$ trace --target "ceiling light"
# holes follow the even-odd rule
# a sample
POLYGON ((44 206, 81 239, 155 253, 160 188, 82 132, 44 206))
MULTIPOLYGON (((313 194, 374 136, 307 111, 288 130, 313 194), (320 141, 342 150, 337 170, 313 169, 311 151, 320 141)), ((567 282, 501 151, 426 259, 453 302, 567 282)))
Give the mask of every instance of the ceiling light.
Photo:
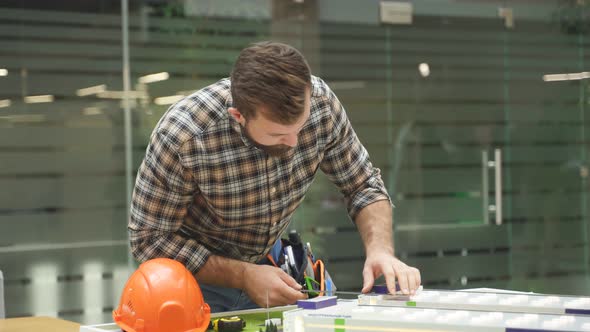
POLYGON ((170 105, 175 103, 185 97, 184 95, 171 95, 173 96, 169 96, 159 97, 154 99, 154 103, 157 105, 170 105))
POLYGON ((5 100, 0 100, 0 108, 10 107, 11 105, 11 101, 8 99, 3 99, 5 100))
POLYGON ((38 95, 34 96, 28 96, 24 97, 24 102, 27 103, 44 103, 53 102, 54 100, 54 96, 52 95, 38 95))
POLYGON ((418 67, 420 73, 422 77, 428 77, 430 74, 430 68, 428 64, 429 63, 420 63, 418 67))
POLYGON ((168 72, 159 72, 161 73, 157 73, 139 77, 138 81, 141 83, 151 83, 166 80, 170 77, 168 72))
POLYGON ((100 85, 93 86, 86 88, 79 89, 76 91, 76 95, 81 97, 82 96, 94 95, 95 94, 106 91, 106 87, 105 83, 100 85))

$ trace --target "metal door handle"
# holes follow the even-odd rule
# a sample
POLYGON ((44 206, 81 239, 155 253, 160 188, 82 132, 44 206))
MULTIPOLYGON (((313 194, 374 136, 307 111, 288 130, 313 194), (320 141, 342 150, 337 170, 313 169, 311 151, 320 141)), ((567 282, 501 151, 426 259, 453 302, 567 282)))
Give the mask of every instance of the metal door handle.
POLYGON ((490 224, 489 212, 495 212, 495 225, 502 225, 502 158, 501 149, 494 149, 494 160, 489 162, 488 151, 482 151, 482 201, 484 224, 490 224), (488 173, 490 168, 494 168, 495 196, 495 204, 489 204, 489 175, 488 173))
POLYGON ((502 225, 502 157, 500 149, 495 149, 495 197, 496 203, 495 201, 496 208, 495 215, 496 225, 502 225))

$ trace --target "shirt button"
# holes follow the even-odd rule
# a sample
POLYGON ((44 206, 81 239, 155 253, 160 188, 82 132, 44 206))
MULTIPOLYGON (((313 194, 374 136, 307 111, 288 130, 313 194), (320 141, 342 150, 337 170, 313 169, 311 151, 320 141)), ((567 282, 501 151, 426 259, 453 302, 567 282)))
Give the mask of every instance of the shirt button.
POLYGON ((272 187, 270 191, 272 195, 273 194, 276 192, 276 187, 272 187))

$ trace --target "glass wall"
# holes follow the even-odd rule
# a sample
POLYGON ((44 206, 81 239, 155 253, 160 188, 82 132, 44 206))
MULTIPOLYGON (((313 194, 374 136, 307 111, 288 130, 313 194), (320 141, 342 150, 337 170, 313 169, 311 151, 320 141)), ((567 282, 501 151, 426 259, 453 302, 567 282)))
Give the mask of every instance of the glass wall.
MULTIPOLYGON (((344 103, 357 132, 371 153, 374 163, 382 169, 395 203, 395 241, 398 255, 421 269, 425 286, 447 288, 492 287, 577 294, 589 294, 587 163, 588 141, 586 137, 587 80, 583 79, 587 28, 586 5, 562 1, 506 1, 493 4, 480 1, 448 2, 412 1, 411 24, 383 24, 373 12, 380 6, 357 8, 354 16, 341 16, 335 3, 320 1, 322 76, 330 82, 344 103)), ((338 199, 334 191, 323 195, 316 201, 307 200, 309 206, 303 218, 313 233, 327 239, 326 248, 334 278, 347 288, 357 289, 361 283, 362 247, 354 230, 337 204, 326 204, 338 199)))
MULTIPOLYGON (((129 5, 128 44, 123 44, 121 2, 96 0, 82 4, 68 1, 8 1, 0 5, 0 209, 0 268, 5 274, 7 316, 49 315, 86 323, 109 322, 123 284, 134 264, 128 262, 126 223, 127 206, 126 189, 142 159, 152 128, 170 105, 183 96, 229 75, 234 58, 248 43, 269 39, 288 42, 304 52, 315 74, 324 78, 340 98, 356 131, 382 173, 396 206, 394 213, 396 252, 401 258, 421 269, 425 288, 496 287, 532 291, 590 295, 588 207, 588 142, 586 54, 588 50, 588 5, 577 1, 476 1, 416 0, 397 7, 393 21, 379 1, 335 0, 296 1, 238 0, 131 1, 129 5), (130 91, 124 94, 123 46, 129 47, 130 91), (132 152, 131 178, 126 178, 126 152, 132 152), (125 100, 128 104, 132 122, 125 123, 125 100), (131 137, 125 137, 125 125, 131 125, 131 137)), ((328 268, 339 289, 359 291, 362 283, 363 248, 354 225, 349 221, 338 191, 320 173, 292 224, 327 262, 328 268)))
POLYGON ((84 4, 70 1, 7 1, 0 4, 0 64, 3 74, 0 78, 0 241, 0 268, 5 276, 6 317, 46 315, 84 322, 98 322, 107 320, 128 273, 127 260, 125 170, 123 119, 121 102, 122 80, 121 7, 118 1, 97 1, 84 4))
MULTIPOLYGON (((319 2, 327 14, 321 16, 321 74, 333 87, 344 103, 357 132, 371 153, 374 163, 382 169, 395 203, 395 241, 398 255, 421 269, 425 286, 448 288, 496 287, 530 291, 589 294, 587 150, 587 82, 583 67, 587 51, 587 5, 560 1, 505 1, 495 5, 481 1, 447 2, 412 1, 410 24, 384 24, 368 11, 377 9, 357 8, 356 15, 343 20, 334 2, 319 2)), ((308 215, 302 216, 311 231, 327 239, 326 248, 334 278, 347 288, 358 289, 361 283, 362 247, 354 228, 346 222, 340 206, 326 203, 337 199, 337 193, 324 194, 315 202, 308 200, 308 215)))

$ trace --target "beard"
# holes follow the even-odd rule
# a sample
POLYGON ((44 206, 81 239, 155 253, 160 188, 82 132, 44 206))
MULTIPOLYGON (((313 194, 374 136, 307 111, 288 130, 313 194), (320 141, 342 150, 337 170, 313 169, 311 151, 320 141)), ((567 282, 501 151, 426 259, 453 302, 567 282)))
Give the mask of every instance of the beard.
POLYGON ((244 132, 245 137, 255 146, 259 149, 262 150, 270 156, 273 157, 284 157, 295 148, 283 144, 271 145, 264 145, 257 142, 253 139, 249 132, 247 125, 243 126, 244 132))

